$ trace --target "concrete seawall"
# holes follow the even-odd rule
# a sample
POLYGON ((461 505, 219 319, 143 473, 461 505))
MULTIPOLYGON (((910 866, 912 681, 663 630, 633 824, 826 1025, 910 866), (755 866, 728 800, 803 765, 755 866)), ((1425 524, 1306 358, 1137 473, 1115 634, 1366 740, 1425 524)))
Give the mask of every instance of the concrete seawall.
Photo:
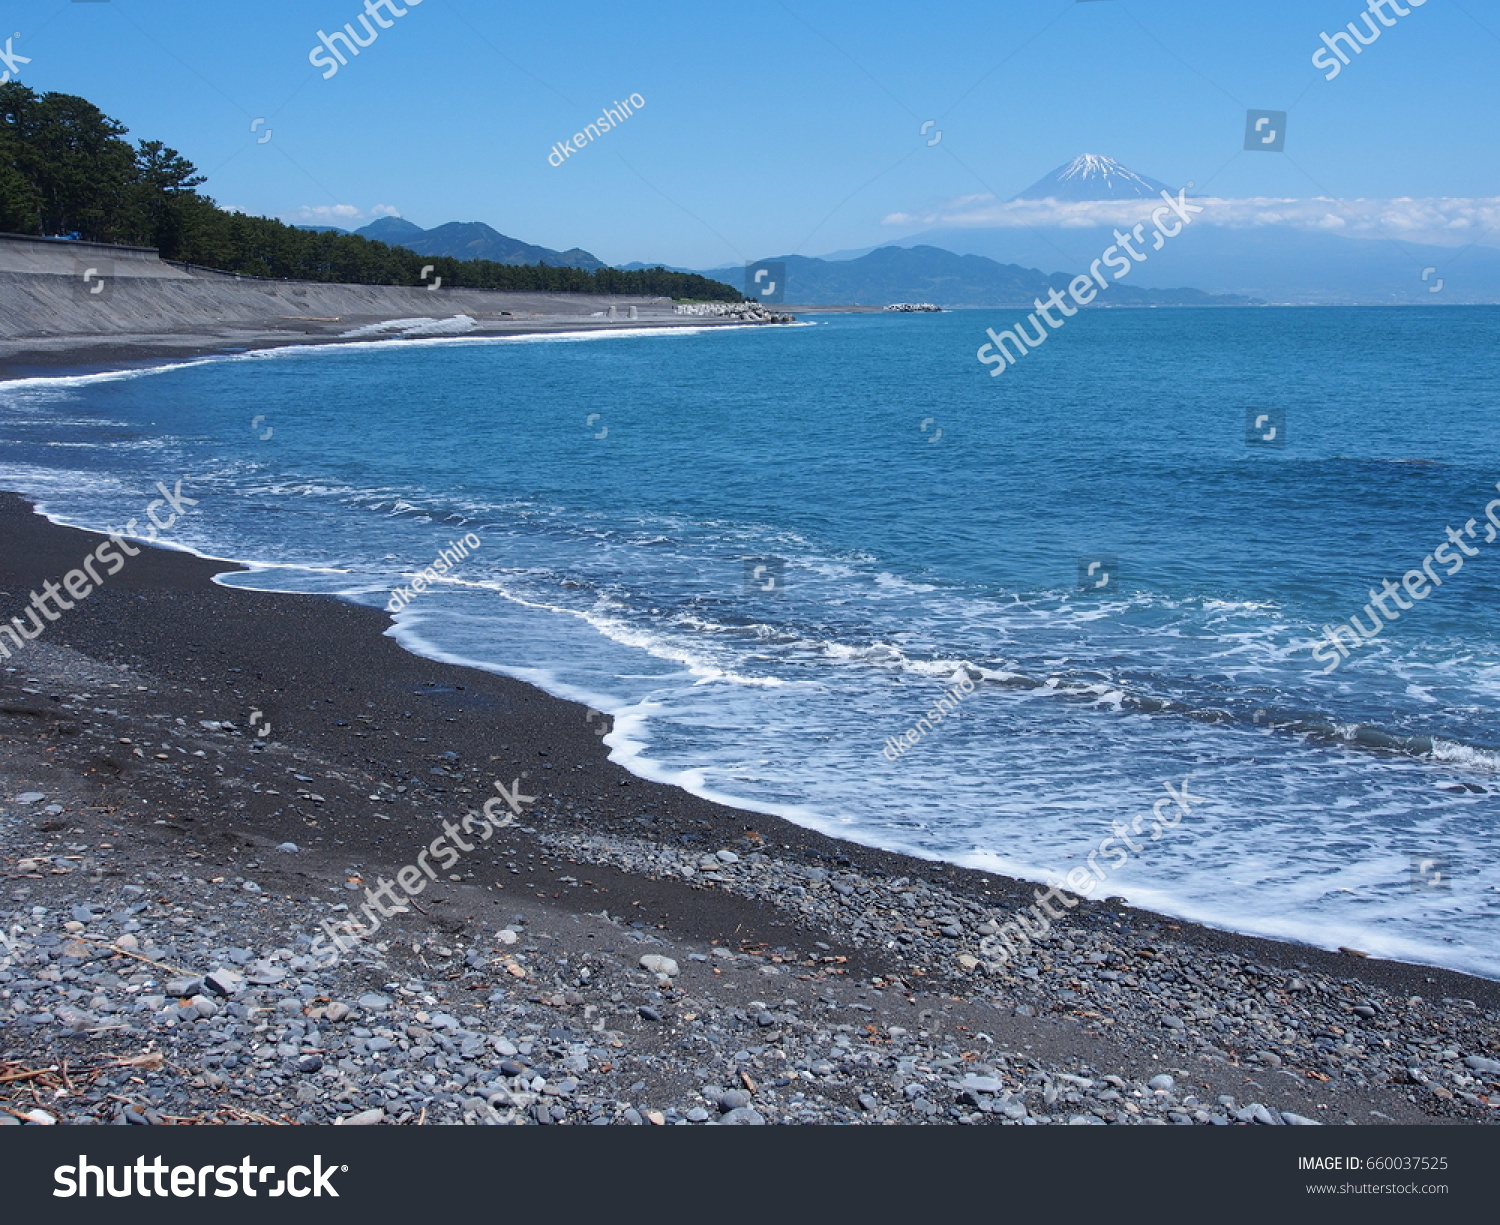
POLYGON ((675 318, 673 304, 665 298, 454 290, 239 279, 169 269, 174 275, 155 276, 98 274, 86 282, 70 270, 69 275, 0 271, 0 340, 115 336, 188 331, 239 324, 326 335, 328 328, 294 328, 296 324, 343 324, 342 331, 389 320, 467 316, 477 322, 544 318, 586 320, 612 306, 624 316, 632 304, 643 321, 675 318))
POLYGON ((714 326, 774 321, 767 311, 720 320, 678 315, 669 298, 344 284, 249 278, 160 261, 155 250, 0 234, 0 379, 67 364, 86 366, 303 343, 442 335, 504 335, 530 332, 643 327, 714 326))
POLYGON ((161 261, 155 249, 51 238, 46 238, 0 233, 0 272, 30 273, 81 277, 90 266, 114 276, 127 277, 175 278, 186 277, 187 273, 172 265, 161 261))

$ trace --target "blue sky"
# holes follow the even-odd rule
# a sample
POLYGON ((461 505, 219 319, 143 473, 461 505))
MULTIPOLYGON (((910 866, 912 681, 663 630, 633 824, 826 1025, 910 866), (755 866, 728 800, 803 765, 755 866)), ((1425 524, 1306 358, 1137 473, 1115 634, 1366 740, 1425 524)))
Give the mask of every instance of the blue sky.
POLYGON ((1008 198, 1080 152, 1107 154, 1146 175, 1222 197, 1500 198, 1494 133, 1500 129, 1500 4, 1495 0, 1434 0, 1410 11, 1330 82, 1310 61, 1321 34, 1357 18, 1366 0, 994 0, 913 5, 892 0, 766 0, 752 5, 685 0, 630 3, 422 0, 328 80, 307 60, 318 34, 354 21, 365 0, 6 0, 0 38, 25 57, 19 78, 34 89, 80 93, 129 126, 133 138, 163 138, 211 176, 205 189, 223 204, 262 214, 356 226, 391 210, 423 226, 482 219, 511 236, 557 248, 580 246, 613 263, 639 259, 702 267, 773 255, 868 247, 926 227, 888 219, 946 216, 974 196, 1008 198), (556 167, 546 154, 612 102, 635 93, 647 103, 634 116, 556 167), (1286 155, 1243 151, 1246 107, 1290 111, 1286 155))

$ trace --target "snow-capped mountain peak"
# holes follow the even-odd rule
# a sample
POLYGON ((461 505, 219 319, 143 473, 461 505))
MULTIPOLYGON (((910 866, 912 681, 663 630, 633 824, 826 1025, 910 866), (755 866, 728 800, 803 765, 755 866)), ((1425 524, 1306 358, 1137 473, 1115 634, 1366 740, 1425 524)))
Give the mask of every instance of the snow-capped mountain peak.
POLYGON ((1083 153, 1016 196, 1015 200, 1052 199, 1063 201, 1090 201, 1153 197, 1168 189, 1166 184, 1140 175, 1110 157, 1083 153))

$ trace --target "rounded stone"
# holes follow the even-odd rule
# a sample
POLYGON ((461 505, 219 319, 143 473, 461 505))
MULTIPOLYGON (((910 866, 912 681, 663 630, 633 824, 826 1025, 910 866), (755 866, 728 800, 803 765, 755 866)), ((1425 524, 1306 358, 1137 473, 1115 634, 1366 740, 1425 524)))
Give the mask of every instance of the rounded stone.
POLYGON ((658 954, 645 954, 640 958, 638 963, 639 967, 652 973, 663 974, 669 977, 676 977, 680 972, 680 967, 674 959, 658 954))

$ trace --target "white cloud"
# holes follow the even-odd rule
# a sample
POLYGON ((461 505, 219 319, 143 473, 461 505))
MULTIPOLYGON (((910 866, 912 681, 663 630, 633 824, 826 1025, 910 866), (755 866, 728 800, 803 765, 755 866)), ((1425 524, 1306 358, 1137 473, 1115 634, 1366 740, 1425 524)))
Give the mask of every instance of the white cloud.
POLYGON ((365 211, 347 203, 327 206, 305 206, 280 215, 280 220, 293 224, 337 225, 343 228, 357 227, 379 217, 400 216, 400 211, 392 205, 378 204, 365 211))
MULTIPOLYGON (((1302 199, 1189 197, 1206 211, 1194 217, 1194 224, 1242 228, 1276 225, 1363 238, 1388 238, 1455 247, 1486 239, 1490 245, 1500 245, 1500 198, 1414 198, 1342 200, 1324 197, 1302 199)), ((894 212, 883 219, 883 224, 904 227, 1006 228, 1037 227, 1075 228, 1131 225, 1149 215, 1153 206, 1149 199, 1079 202, 1062 202, 1050 199, 1003 202, 992 196, 963 196, 926 212, 894 212)))

